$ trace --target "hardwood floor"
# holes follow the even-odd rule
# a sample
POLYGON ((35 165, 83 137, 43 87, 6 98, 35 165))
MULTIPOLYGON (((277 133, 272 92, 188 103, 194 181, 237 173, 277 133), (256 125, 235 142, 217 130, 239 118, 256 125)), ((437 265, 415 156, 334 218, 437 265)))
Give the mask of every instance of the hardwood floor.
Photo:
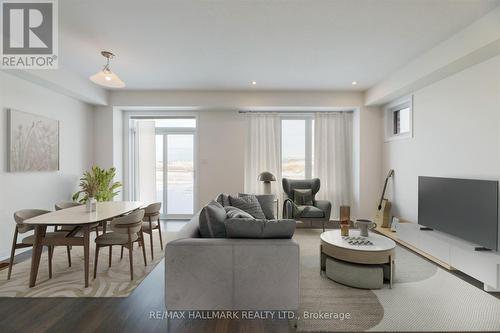
MULTIPOLYGON (((269 332, 283 333, 295 331, 288 321, 284 320, 188 320, 182 321, 150 318, 152 313, 165 311, 164 302, 164 264, 163 259, 131 295, 126 298, 0 298, 0 332, 7 332, 156 332, 173 332, 177 333, 204 332, 269 332)), ((482 284, 461 272, 452 272, 459 277, 482 290, 482 284)), ((164 230, 178 229, 183 223, 170 221, 163 226, 164 230)), ((16 256, 16 261, 32 259, 29 251, 16 256)), ((495 297, 500 298, 500 293, 490 293, 495 297)))
MULTIPOLYGON (((271 332, 282 333, 295 331, 286 320, 171 320, 151 318, 151 313, 165 311, 164 302, 164 261, 162 260, 131 295, 126 298, 0 298, 0 329, 1 333, 10 332, 156 332, 177 332, 181 333, 194 332, 271 332)), ((29 251, 17 256, 15 261, 24 260, 30 260, 31 256, 29 251)), ((170 230, 175 223, 169 221, 163 228, 170 230)))

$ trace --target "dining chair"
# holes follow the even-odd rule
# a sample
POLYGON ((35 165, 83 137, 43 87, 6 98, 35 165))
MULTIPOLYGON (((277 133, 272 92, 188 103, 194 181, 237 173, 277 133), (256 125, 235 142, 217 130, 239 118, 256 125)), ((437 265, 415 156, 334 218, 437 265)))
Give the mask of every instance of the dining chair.
POLYGON ((141 209, 124 216, 113 219, 110 223, 111 232, 102 234, 95 239, 96 247, 95 252, 94 275, 94 279, 96 278, 99 250, 100 248, 109 246, 109 267, 111 267, 112 257, 112 245, 120 245, 129 249, 130 268, 131 280, 133 280, 133 243, 137 241, 139 242, 142 248, 145 267, 147 265, 146 258, 146 254, 144 244, 144 239, 142 229, 142 221, 145 213, 143 209, 141 209))
MULTIPOLYGON (((55 209, 56 211, 60 210, 74 207, 78 206, 82 206, 83 205, 77 202, 73 202, 69 201, 70 202, 59 202, 55 204, 55 209)), ((69 225, 67 226, 61 226, 60 229, 56 230, 57 231, 64 231, 71 232, 75 227, 76 226, 69 225)), ((95 230, 96 234, 96 236, 99 236, 99 232, 98 227, 99 227, 99 223, 94 223, 90 225, 90 228, 95 230)))
POLYGON ((149 234, 151 250, 151 259, 154 260, 153 253, 153 230, 158 230, 161 248, 163 251, 163 246, 161 229, 160 216, 161 202, 157 202, 147 206, 144 210, 145 210, 145 214, 143 220, 142 228, 143 232, 149 234))
MULTIPOLYGON (((83 205, 79 203, 71 201, 66 201, 64 202, 59 202, 54 205, 56 211, 83 205)), ((54 230, 55 232, 59 231, 72 232, 75 228, 77 226, 71 225, 67 225, 69 226, 59 226, 61 227, 56 226, 54 230)), ((99 230, 98 232, 99 223, 95 223, 90 226, 91 230, 94 229, 96 233, 96 237, 99 236, 99 230)), ((70 253, 71 249, 71 246, 67 246, 67 251, 69 267, 71 267, 71 257, 70 253)))
MULTIPOLYGON (((15 250, 28 247, 32 247, 34 243, 35 239, 35 235, 28 236, 22 239, 20 243, 17 242, 18 234, 23 234, 29 231, 34 230, 34 226, 25 224, 24 221, 31 218, 44 214, 48 213, 51 211, 36 209, 27 209, 23 210, 17 211, 14 214, 14 219, 16 223, 10 257, 9 264, 7 280, 11 278, 11 274, 14 261, 15 250)), ((48 254, 49 274, 49 278, 53 277, 52 276, 52 258, 53 254, 54 246, 48 246, 48 254)), ((54 237, 63 237, 68 233, 59 231, 60 232, 47 232, 45 236, 49 238, 54 237)), ((71 266, 70 257, 69 252, 68 255, 69 266, 71 266)))

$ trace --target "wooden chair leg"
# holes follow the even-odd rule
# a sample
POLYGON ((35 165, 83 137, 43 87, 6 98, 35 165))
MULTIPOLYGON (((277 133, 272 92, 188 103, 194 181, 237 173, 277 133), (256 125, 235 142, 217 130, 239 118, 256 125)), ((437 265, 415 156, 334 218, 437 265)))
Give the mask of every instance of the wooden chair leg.
POLYGON ((131 280, 133 280, 133 274, 134 276, 133 269, 133 243, 131 241, 131 237, 129 232, 129 240, 128 244, 129 254, 130 268, 131 280))
POLYGON ((141 229, 139 233, 140 238, 140 242, 142 245, 142 249, 144 261, 145 266, 147 266, 146 256, 146 252, 144 244, 144 237, 142 229, 141 229))
POLYGON ((157 220, 158 226, 159 236, 161 248, 161 250, 163 250, 163 246, 162 237, 161 227, 160 218, 158 218, 158 222, 157 220))
POLYGON ((67 251, 68 263, 68 267, 71 267, 71 250, 70 246, 68 246, 66 247, 67 251))
POLYGON ((52 258, 53 256, 54 246, 48 246, 48 252, 49 270, 49 279, 52 278, 52 258))
POLYGON ((121 248, 121 252, 120 259, 123 259, 123 251, 124 247, 122 244, 121 248))
POLYGON ((17 240, 18 232, 18 228, 16 224, 16 226, 11 250, 10 261, 9 259, 8 275, 7 279, 10 280, 11 276, 12 269, 14 261, 14 258, 17 240))
POLYGON ((112 247, 110 244, 109 249, 109 267, 111 267, 112 261, 112 247))
POLYGON ((95 279, 96 278, 96 274, 98 262, 98 257, 100 246, 96 244, 95 255, 94 272, 93 278, 95 279))
POLYGON ((152 260, 154 259, 153 250, 153 235, 152 222, 150 217, 149 220, 149 228, 150 242, 151 252, 151 256, 152 260))

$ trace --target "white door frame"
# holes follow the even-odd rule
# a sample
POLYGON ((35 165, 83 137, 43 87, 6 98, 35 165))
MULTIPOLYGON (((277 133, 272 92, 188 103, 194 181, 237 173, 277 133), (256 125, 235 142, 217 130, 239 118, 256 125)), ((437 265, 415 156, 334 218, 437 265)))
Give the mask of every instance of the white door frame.
POLYGON ((163 135, 163 160, 164 164, 163 169, 163 201, 165 204, 164 210, 164 214, 162 214, 162 218, 167 219, 187 219, 191 218, 194 214, 195 210, 195 204, 197 197, 196 181, 197 177, 196 163, 197 159, 196 146, 196 128, 157 128, 155 135, 163 135), (167 161, 168 157, 168 136, 176 134, 183 135, 193 135, 193 214, 167 214, 168 206, 168 169, 165 162, 167 161))
POLYGON ((197 198, 198 190, 198 179, 197 175, 198 165, 198 126, 199 120, 198 113, 193 111, 175 111, 153 110, 132 110, 128 111, 124 108, 123 113, 123 154, 124 160, 123 195, 123 200, 135 200, 135 178, 134 180, 135 161, 131 158, 135 152, 134 142, 135 132, 131 126, 131 122, 134 118, 147 119, 172 118, 194 118, 196 121, 196 128, 176 128, 176 130, 194 130, 194 153, 194 173, 193 196, 193 215, 175 215, 161 218, 190 219, 198 209, 198 202, 197 198))

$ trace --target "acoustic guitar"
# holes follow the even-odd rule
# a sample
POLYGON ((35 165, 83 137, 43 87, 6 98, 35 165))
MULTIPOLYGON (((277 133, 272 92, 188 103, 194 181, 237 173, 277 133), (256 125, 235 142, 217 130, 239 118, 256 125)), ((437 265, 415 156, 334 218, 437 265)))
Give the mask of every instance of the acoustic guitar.
POLYGON ((391 212, 392 204, 388 199, 384 198, 389 178, 393 176, 395 170, 390 169, 386 177, 383 189, 377 209, 376 213, 375 222, 380 226, 386 228, 390 227, 391 216, 391 212))

